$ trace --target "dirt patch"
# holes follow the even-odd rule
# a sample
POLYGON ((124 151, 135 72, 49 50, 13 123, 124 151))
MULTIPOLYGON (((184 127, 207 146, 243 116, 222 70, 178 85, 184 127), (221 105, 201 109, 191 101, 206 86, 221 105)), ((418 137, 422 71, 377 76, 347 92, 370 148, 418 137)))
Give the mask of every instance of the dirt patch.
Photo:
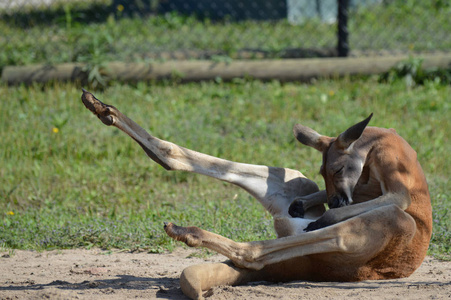
MULTIPOLYGON (((225 260, 223 256, 217 255, 206 258, 193 257, 197 250, 189 250, 180 248, 172 253, 160 254, 110 252, 99 250, 85 250, 81 249, 43 252, 23 251, 15 251, 13 255, 6 253, 0 253, 0 299, 133 299, 145 298, 186 299, 181 292, 178 279, 183 268, 195 264, 210 262, 217 262, 225 260)), ((383 281, 369 281, 354 283, 338 283, 334 282, 320 283, 299 281, 288 283, 275 284, 259 282, 237 287, 216 287, 209 292, 210 299, 258 299, 262 298, 293 299, 322 299, 326 298, 335 299, 451 299, 451 262, 438 261, 428 256, 421 267, 409 278, 383 281)))

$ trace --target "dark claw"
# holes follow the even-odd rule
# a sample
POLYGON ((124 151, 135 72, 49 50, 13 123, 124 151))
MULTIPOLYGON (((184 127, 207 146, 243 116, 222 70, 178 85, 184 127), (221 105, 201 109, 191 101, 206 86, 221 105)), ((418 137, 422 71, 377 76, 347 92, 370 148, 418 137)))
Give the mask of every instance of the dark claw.
POLYGON ((315 221, 310 223, 309 223, 307 227, 303 230, 306 232, 308 232, 316 230, 322 228, 320 227, 319 226, 317 221, 315 221))
POLYGON ((297 218, 303 218, 305 213, 303 205, 303 202, 300 200, 294 200, 291 204, 289 208, 289 213, 292 217, 297 218))
POLYGON ((329 226, 333 224, 328 224, 328 222, 326 222, 320 218, 316 221, 309 223, 307 227, 303 230, 306 232, 308 232, 324 228, 329 226))
POLYGON ((83 92, 81 99, 86 108, 88 109, 98 117, 105 125, 109 126, 113 124, 113 119, 111 115, 110 107, 113 108, 115 107, 105 104, 99 100, 91 93, 83 89, 82 88, 83 92))
POLYGON ((341 197, 335 197, 330 201, 329 206, 330 209, 342 207, 350 205, 349 204, 349 200, 347 198, 341 197))

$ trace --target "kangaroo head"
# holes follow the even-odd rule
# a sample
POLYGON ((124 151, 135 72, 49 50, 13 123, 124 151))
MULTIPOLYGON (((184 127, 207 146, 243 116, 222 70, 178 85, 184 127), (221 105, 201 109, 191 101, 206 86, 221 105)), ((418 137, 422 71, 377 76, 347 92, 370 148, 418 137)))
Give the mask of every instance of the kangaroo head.
POLYGON ((363 167, 365 163, 366 153, 358 146, 358 142, 363 132, 372 117, 372 113, 368 118, 352 126, 335 138, 321 135, 315 131, 303 125, 296 124, 293 129, 295 137, 303 144, 314 148, 323 153, 323 160, 320 172, 325 181, 329 207, 334 208, 344 206, 352 203, 352 197, 354 189, 362 173, 363 167))

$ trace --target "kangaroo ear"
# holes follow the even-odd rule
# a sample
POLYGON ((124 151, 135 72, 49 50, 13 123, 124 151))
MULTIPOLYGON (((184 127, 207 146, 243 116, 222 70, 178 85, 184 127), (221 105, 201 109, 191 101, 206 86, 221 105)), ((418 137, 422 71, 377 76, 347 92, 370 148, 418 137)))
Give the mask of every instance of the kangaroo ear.
POLYGON ((373 115, 373 113, 371 113, 369 117, 368 117, 364 120, 356 124, 349 128, 338 136, 337 141, 338 146, 343 149, 347 149, 353 142, 360 138, 361 135, 371 119, 373 115))
POLYGON ((296 124, 293 129, 294 135, 298 141, 305 145, 312 147, 321 152, 323 152, 329 145, 332 142, 333 138, 326 136, 321 135, 312 129, 308 127, 298 124, 296 124))

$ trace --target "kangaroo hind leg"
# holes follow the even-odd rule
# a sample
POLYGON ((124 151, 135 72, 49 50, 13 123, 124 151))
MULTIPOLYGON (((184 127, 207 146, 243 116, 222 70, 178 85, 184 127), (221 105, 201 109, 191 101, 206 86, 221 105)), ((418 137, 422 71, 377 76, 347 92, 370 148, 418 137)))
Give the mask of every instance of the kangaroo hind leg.
MULTIPOLYGON (((102 103, 92 94, 84 90, 82 96, 82 100, 85 106, 99 118, 104 124, 116 127, 127 134, 141 146, 149 157, 168 170, 186 171, 205 175, 234 184, 244 189, 259 201, 272 216, 283 217, 289 217, 288 209, 293 199, 297 197, 313 193, 319 190, 317 185, 298 171, 285 168, 279 168, 241 163, 226 160, 191 150, 153 136, 113 106, 102 103)), ((314 214, 317 218, 324 210, 314 214)))

